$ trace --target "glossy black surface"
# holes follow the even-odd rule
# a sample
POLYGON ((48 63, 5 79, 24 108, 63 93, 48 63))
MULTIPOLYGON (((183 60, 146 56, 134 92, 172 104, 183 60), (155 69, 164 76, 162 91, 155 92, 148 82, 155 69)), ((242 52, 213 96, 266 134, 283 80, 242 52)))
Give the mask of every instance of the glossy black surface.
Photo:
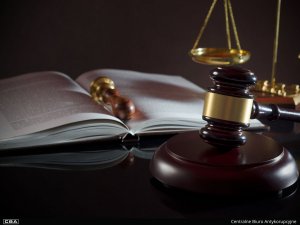
MULTIPOLYGON (((198 195, 165 187, 150 176, 149 164, 154 148, 140 146, 140 149, 121 148, 117 149, 101 149, 101 143, 98 149, 88 147, 79 149, 52 149, 56 151, 65 150, 64 154, 58 152, 52 153, 48 151, 43 155, 14 155, 1 154, 0 166, 0 218, 19 218, 21 224, 49 224, 65 224, 69 222, 73 224, 104 224, 114 223, 123 224, 124 222, 135 223, 148 222, 146 223, 166 222, 170 221, 174 224, 183 224, 183 221, 198 224, 232 224, 233 220, 295 220, 299 223, 299 217, 300 195, 298 190, 292 195, 281 198, 277 196, 257 196, 254 189, 249 198, 225 198, 217 196, 198 195)), ((273 122, 271 126, 271 132, 263 132, 269 136, 276 139, 288 149, 295 158, 299 168, 300 150, 300 124, 273 122)), ((148 140, 149 146, 152 141, 148 140)))

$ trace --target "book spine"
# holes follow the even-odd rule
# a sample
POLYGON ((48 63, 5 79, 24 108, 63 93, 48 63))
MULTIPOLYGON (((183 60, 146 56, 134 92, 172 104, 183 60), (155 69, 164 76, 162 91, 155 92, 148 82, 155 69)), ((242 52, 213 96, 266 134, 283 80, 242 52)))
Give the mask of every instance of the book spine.
POLYGON ((138 142, 140 141, 140 137, 138 135, 130 134, 132 133, 127 133, 121 138, 121 142, 124 143, 131 143, 138 142))
POLYGON ((127 133, 120 138, 122 148, 126 150, 130 150, 134 147, 139 148, 139 144, 140 138, 138 135, 134 135, 130 133, 127 133))

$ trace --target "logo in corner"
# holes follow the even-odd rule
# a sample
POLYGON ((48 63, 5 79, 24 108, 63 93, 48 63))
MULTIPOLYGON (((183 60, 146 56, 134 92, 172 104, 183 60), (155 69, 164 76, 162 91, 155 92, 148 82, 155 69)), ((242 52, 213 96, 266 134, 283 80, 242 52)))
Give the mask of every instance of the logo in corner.
POLYGON ((19 219, 3 219, 3 224, 19 224, 19 219))

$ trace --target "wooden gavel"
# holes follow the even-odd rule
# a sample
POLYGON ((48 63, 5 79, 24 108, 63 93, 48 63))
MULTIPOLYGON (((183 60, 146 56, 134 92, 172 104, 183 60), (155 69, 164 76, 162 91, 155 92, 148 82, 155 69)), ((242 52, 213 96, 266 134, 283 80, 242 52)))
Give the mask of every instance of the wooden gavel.
POLYGON ((90 91, 91 95, 94 100, 95 101, 101 104, 105 104, 110 106, 112 111, 113 115, 121 119, 122 120, 130 120, 135 112, 135 107, 132 101, 128 98, 121 96, 114 83, 110 78, 106 77, 99 77, 91 83, 90 87, 90 91))
POLYGON ((256 81, 256 77, 251 71, 236 67, 218 67, 211 72, 210 77, 213 80, 214 86, 209 88, 205 98, 203 113, 203 119, 209 123, 200 130, 200 136, 209 144, 219 147, 237 147, 246 143, 246 136, 242 133, 243 129, 248 127, 250 119, 264 119, 275 120, 279 119, 300 122, 300 112, 292 110, 283 109, 276 105, 262 105, 254 101, 253 95, 250 92, 250 87, 254 85, 256 81))

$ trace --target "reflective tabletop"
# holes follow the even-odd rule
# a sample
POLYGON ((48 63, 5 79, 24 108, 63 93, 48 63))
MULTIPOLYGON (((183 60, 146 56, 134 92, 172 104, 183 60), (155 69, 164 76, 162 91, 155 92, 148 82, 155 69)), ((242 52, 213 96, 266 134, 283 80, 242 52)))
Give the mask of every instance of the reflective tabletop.
MULTIPOLYGON (((39 148, 32 151, 21 151, 0 153, 0 177, 1 181, 0 190, 0 215, 2 219, 14 218, 19 220, 19 224, 52 224, 57 224, 69 222, 73 224, 98 224, 102 221, 115 223, 150 221, 158 222, 172 221, 173 224, 183 224, 182 221, 198 224, 202 221, 206 224, 242 224, 248 221, 252 223, 275 221, 293 224, 293 221, 299 223, 300 196, 299 191, 291 192, 286 196, 256 196, 254 191, 250 197, 240 197, 208 196, 204 194, 189 193, 164 186, 152 177, 149 170, 149 164, 155 149, 168 138, 151 138, 139 144, 132 144, 128 146, 95 144, 45 148, 39 148)), ((300 124, 281 122, 268 123, 270 129, 261 133, 273 138, 286 147, 295 158, 300 169, 300 124)))

